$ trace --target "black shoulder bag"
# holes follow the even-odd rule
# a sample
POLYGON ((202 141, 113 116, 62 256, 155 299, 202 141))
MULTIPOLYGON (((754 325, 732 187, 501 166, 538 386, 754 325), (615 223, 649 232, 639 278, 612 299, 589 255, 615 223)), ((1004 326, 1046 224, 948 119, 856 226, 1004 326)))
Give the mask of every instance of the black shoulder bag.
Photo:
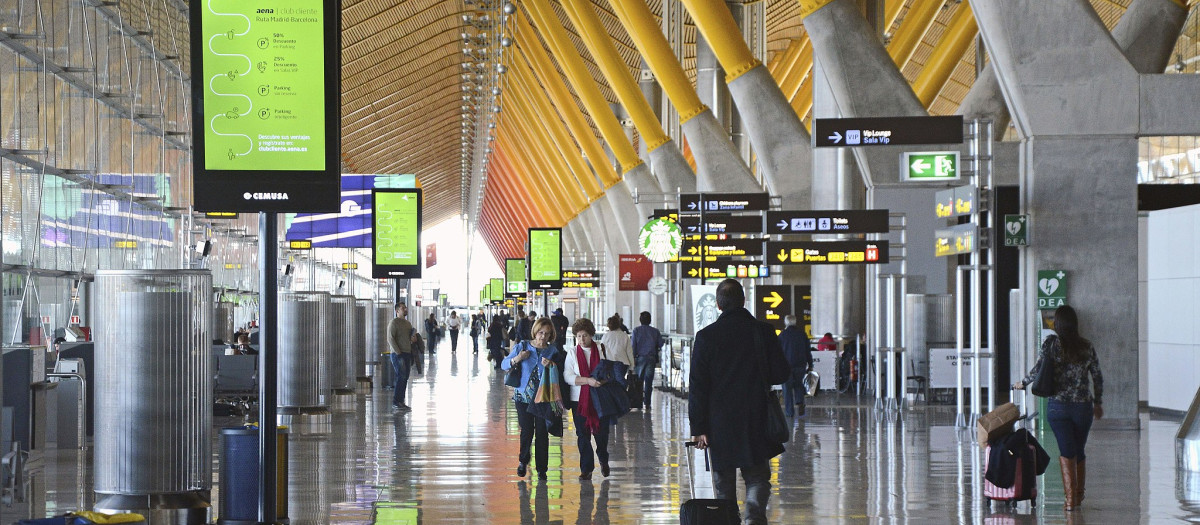
MULTIPOLYGON (((519 388, 523 386, 520 381, 522 373, 520 363, 515 364, 511 364, 511 366, 505 377, 505 385, 516 388, 519 388)), ((526 345, 527 343, 523 341, 520 345, 526 345)), ((522 349, 527 349, 526 347, 522 347, 522 349)))
POLYGON ((1033 380, 1030 386, 1030 392, 1034 395, 1040 397, 1051 397, 1058 393, 1059 389, 1056 382, 1055 357, 1051 354, 1055 347, 1059 345, 1057 336, 1053 336, 1051 339, 1047 339, 1044 350, 1035 368, 1035 372, 1033 380))
POLYGON ((760 368, 766 393, 766 403, 767 420, 766 437, 773 442, 782 444, 789 442, 791 433, 777 393, 771 388, 771 384, 765 380, 768 369, 766 351, 761 332, 761 327, 754 325, 754 339, 756 348, 760 357, 760 368))

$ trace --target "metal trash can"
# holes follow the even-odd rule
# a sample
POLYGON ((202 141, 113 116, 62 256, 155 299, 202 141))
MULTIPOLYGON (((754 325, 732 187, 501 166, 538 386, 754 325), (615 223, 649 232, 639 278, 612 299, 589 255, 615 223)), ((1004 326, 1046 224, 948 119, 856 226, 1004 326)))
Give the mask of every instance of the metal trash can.
POLYGON ((372 336, 368 342, 368 347, 366 351, 371 360, 375 362, 374 373, 376 384, 386 388, 391 386, 393 382, 392 375, 393 370, 390 359, 390 350, 387 340, 387 327, 394 315, 394 306, 386 302, 376 302, 372 310, 373 321, 372 330, 372 336))
POLYGON ((227 343, 234 343, 235 320, 234 315, 236 303, 223 301, 216 304, 214 309, 213 324, 213 340, 219 339, 227 343))
POLYGON ((353 394, 355 383, 354 364, 357 351, 353 344, 357 339, 353 334, 355 303, 355 297, 347 295, 332 295, 331 300, 331 309, 326 322, 327 330, 332 337, 330 341, 332 345, 328 355, 332 390, 335 394, 342 395, 353 394))
POLYGON ((352 332, 355 336, 355 345, 350 349, 354 357, 356 379, 360 383, 366 383, 369 387, 370 377, 367 362, 366 350, 370 347, 369 343, 371 336, 372 307, 373 301, 366 299, 358 299, 355 303, 355 323, 352 332))
MULTIPOLYGON (((222 428, 219 482, 218 525, 256 525, 258 521, 259 475, 259 428, 255 426, 222 428)), ((289 477, 288 428, 281 426, 277 431, 276 515, 280 522, 288 522, 288 483, 289 477)))
POLYGON ((291 426, 309 423, 327 423, 329 411, 329 361, 326 343, 324 319, 328 317, 330 309, 330 295, 326 292, 285 292, 279 294, 278 311, 280 327, 286 327, 279 332, 277 360, 278 423, 291 426))
POLYGON ((135 512, 146 516, 149 523, 203 524, 207 517, 212 477, 211 446, 213 374, 210 353, 213 308, 211 272, 204 270, 103 270, 96 272, 94 300, 95 367, 94 382, 96 422, 94 464, 95 511, 107 513, 135 512))

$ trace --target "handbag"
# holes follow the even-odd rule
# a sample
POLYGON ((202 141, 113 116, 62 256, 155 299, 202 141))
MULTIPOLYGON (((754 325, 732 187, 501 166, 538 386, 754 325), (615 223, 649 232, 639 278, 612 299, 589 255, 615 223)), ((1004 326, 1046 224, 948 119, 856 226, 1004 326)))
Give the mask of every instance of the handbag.
MULTIPOLYGON (((766 409, 767 420, 766 437, 773 442, 781 444, 786 443, 790 440, 791 433, 777 393, 764 381, 767 402, 766 409)), ((768 367, 766 360, 766 349, 762 339, 761 331, 757 325, 754 329, 755 345, 760 357, 760 372, 764 378, 768 367)))
POLYGON ((506 374, 504 383, 507 386, 518 388, 522 386, 520 381, 521 377, 521 368, 517 365, 512 365, 506 374))
POLYGON ((1058 386, 1056 382, 1055 365, 1055 358, 1049 354, 1057 344, 1057 337, 1046 341, 1046 347, 1038 361, 1035 367, 1034 377, 1030 387, 1030 392, 1034 395, 1040 397, 1051 397, 1059 392, 1058 386))

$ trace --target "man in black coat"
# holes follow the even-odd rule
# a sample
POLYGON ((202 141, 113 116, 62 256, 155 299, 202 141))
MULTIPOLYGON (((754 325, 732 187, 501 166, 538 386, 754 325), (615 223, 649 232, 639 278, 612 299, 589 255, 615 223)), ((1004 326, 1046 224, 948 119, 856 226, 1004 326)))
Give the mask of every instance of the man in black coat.
POLYGON ((798 405, 798 415, 805 416, 805 391, 803 385, 803 378, 813 367, 812 349, 805 331, 797 327, 797 319, 795 315, 786 315, 785 320, 785 328, 779 336, 779 340, 792 373, 790 379, 784 383, 784 412, 789 417, 793 417, 793 407, 798 405))
POLYGON ((746 502, 742 517, 744 523, 766 524, 766 507, 770 492, 770 459, 783 453, 783 445, 767 439, 767 385, 782 383, 790 378, 791 372, 773 327, 757 320, 744 308, 745 294, 741 284, 733 279, 726 279, 717 288, 716 301, 722 313, 716 321, 696 334, 691 360, 689 399, 689 417, 691 432, 698 449, 710 449, 716 499, 736 499, 736 469, 740 469, 747 488, 746 502))
POLYGON ((554 312, 550 319, 556 330, 556 343, 557 345, 565 348, 566 344, 567 333, 570 327, 570 320, 564 315, 562 307, 554 310, 554 312))

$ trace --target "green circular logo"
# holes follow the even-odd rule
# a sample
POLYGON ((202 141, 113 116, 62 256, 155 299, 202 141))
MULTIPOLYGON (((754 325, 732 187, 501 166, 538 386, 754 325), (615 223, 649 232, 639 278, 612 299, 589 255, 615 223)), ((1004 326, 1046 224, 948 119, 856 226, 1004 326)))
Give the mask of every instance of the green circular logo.
POLYGON ((664 219, 655 219, 645 224, 641 229, 639 236, 639 244, 642 254, 654 262, 667 262, 677 257, 680 250, 682 239, 682 230, 675 222, 664 219))

